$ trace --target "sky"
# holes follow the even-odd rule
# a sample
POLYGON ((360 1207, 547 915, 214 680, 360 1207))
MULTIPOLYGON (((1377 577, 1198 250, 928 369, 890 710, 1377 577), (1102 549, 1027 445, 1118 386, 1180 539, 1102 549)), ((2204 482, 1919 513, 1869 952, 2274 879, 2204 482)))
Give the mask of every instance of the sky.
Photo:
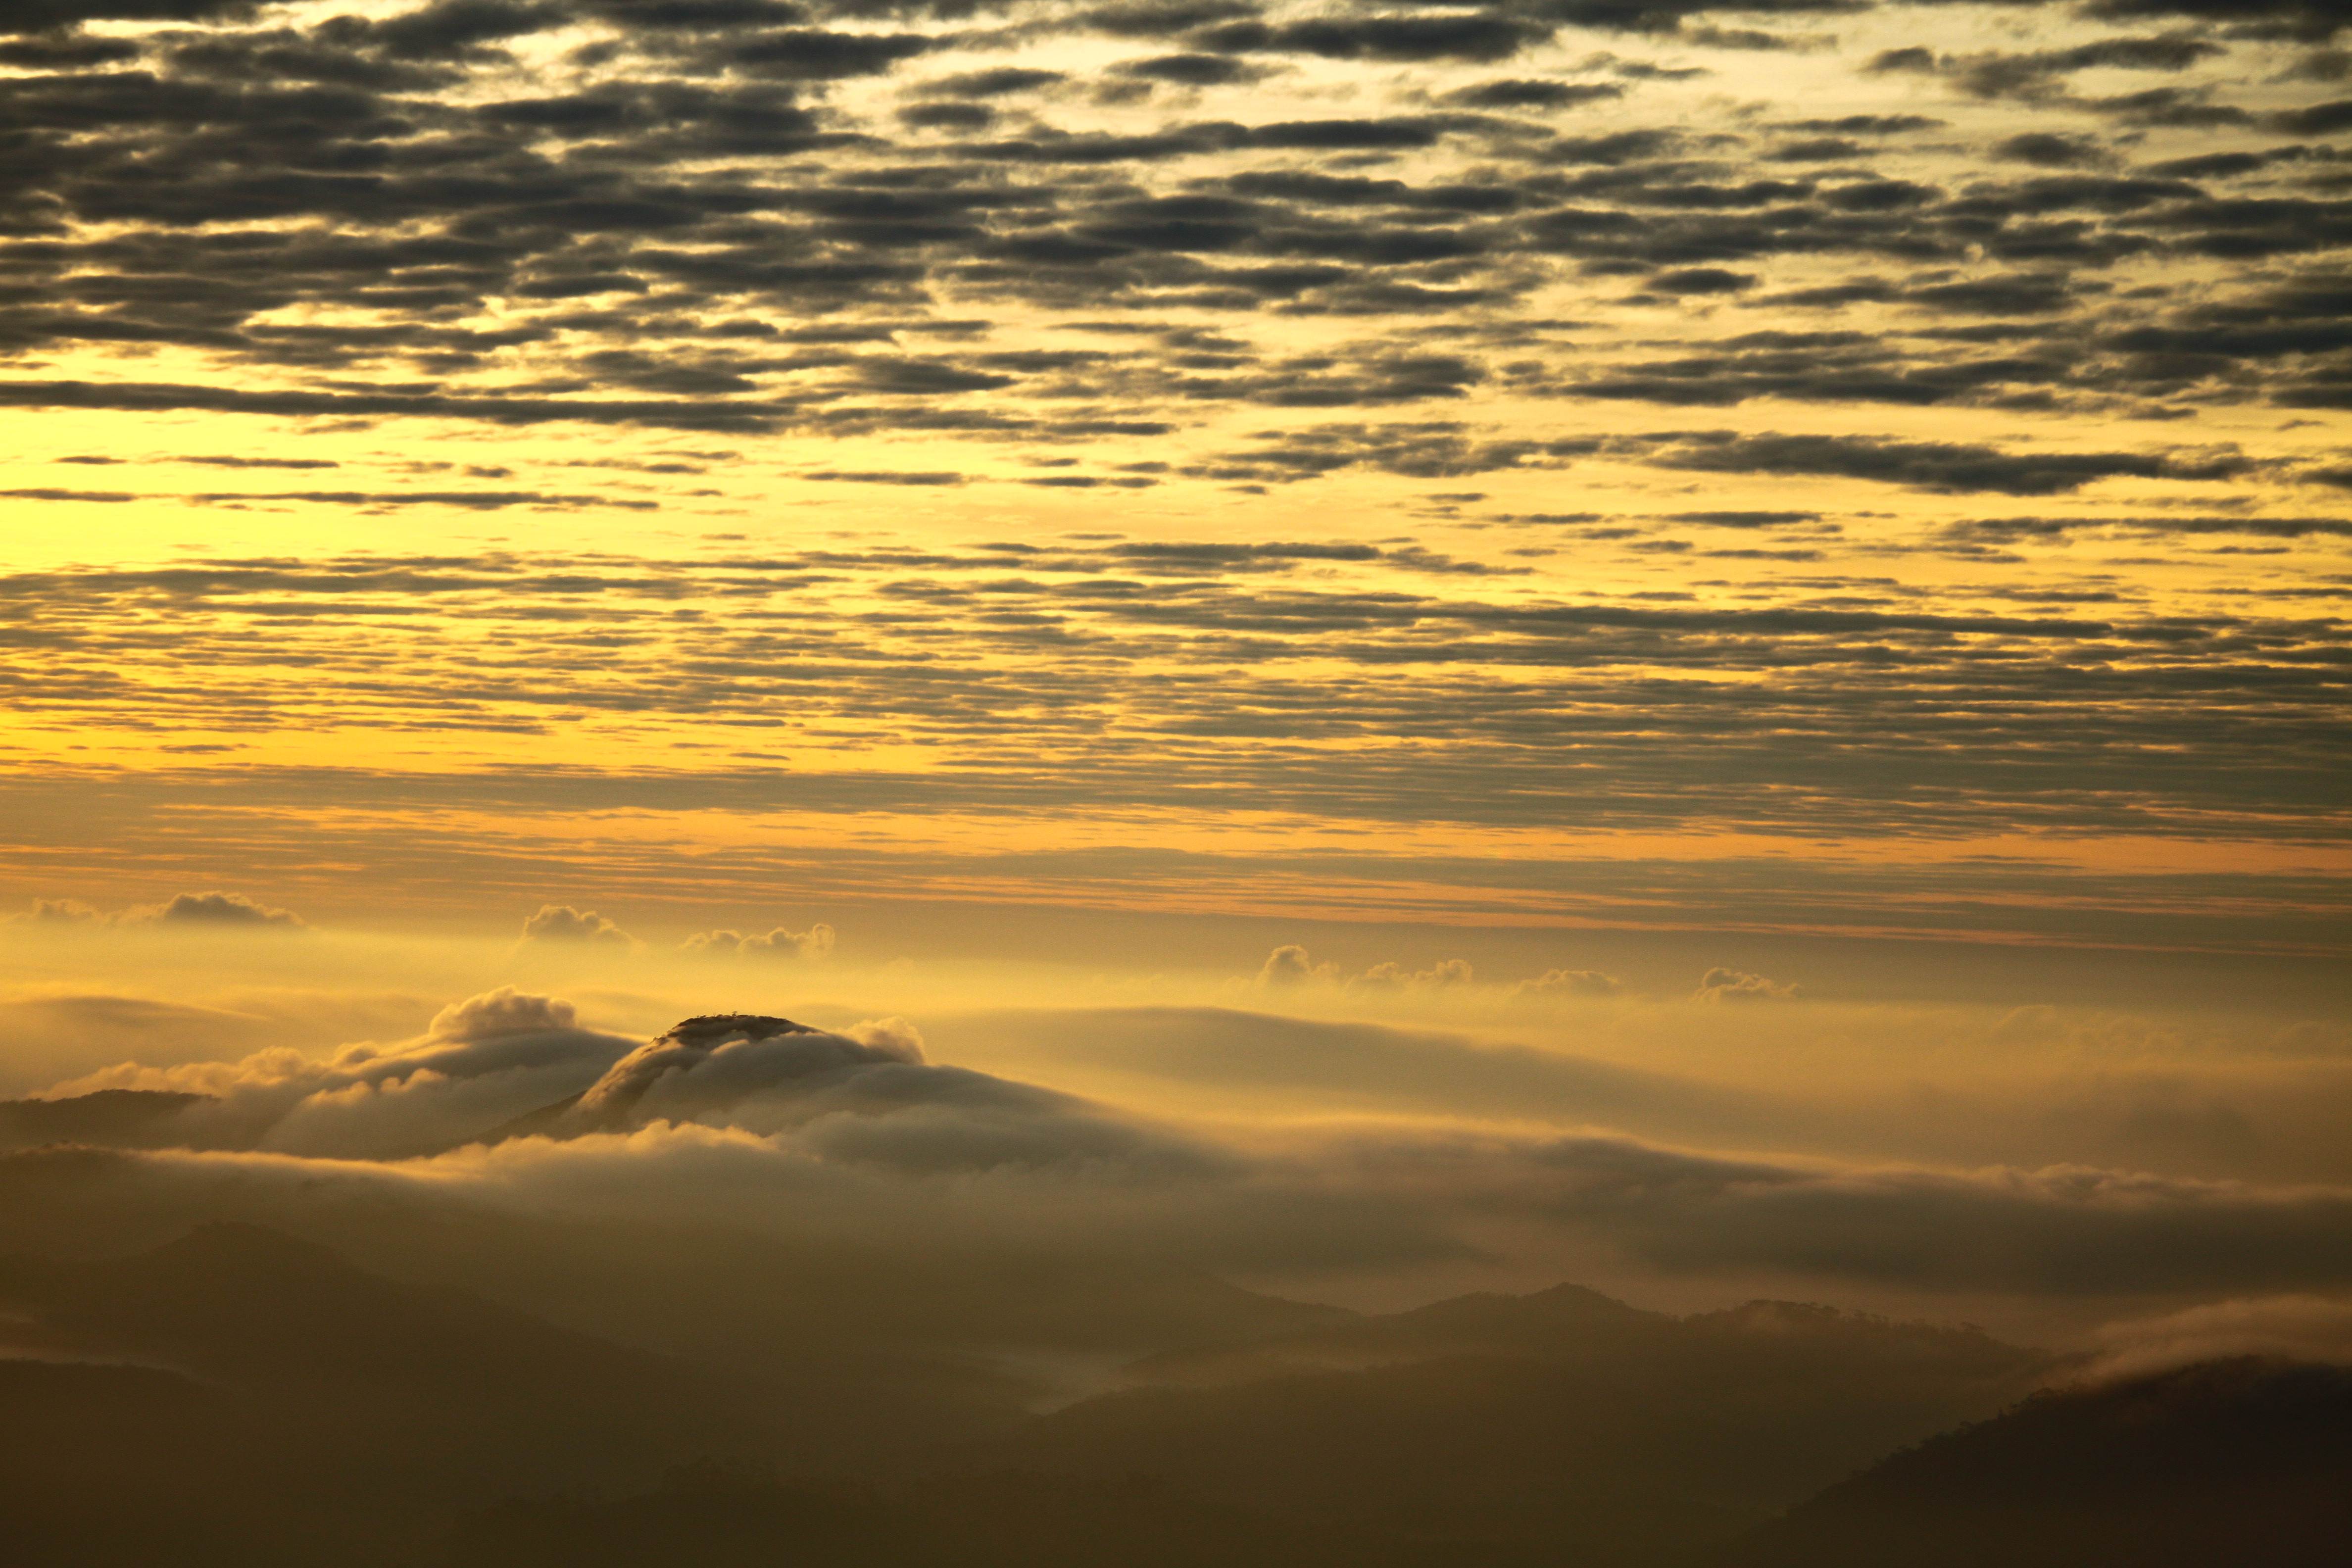
POLYGON ((797 1247, 812 1207, 914 1249, 958 1234, 1080 1258, 1136 1252, 1293 1299, 1374 1310, 1573 1279, 1675 1312, 1769 1295, 1969 1321, 2081 1351, 2352 1322, 2352 1029, 2347 1013, 2352 542, 2351 14, 2334 3, 1522 0, 1458 5, 811 0, 19 0, 0 16, 0 1096, 199 1095, 87 1135, 114 1162, 86 1188, 14 1154, 15 1245, 128 1248, 205 1217, 269 1223, 443 1276, 353 1213, 711 1216, 797 1247), (650 1041, 684 1017, 736 1011, 799 1019, 831 1043, 703 1060, 650 1041), (652 1061, 610 1118, 478 1139, 652 1061))

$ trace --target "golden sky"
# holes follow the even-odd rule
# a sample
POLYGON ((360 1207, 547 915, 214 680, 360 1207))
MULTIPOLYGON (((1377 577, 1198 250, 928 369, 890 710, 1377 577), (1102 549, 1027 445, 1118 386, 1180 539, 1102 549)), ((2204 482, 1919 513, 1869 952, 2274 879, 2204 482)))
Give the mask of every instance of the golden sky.
POLYGON ((429 923, 560 891, 693 925, 698 904, 782 901, 802 917, 866 896, 1349 920, 1928 933, 2320 955, 2342 945, 2346 507, 2339 56, 2306 6, 1778 4, 1743 12, 1624 0, 1446 8, 1171 5, 824 6, 790 0, 505 0, 269 5, 58 1, 0 47, 14 184, 5 247, 6 876, 26 894, 131 901, 200 886, 429 923))
POLYGON ((1397 0, 4 0, 0 50, 0 1516, 51 1510, 100 1562, 109 1530, 197 1498, 252 1563, 257 1521, 390 1553, 518 1491, 586 1519, 682 1459, 906 1484, 945 1464, 1029 1476, 1056 1430, 1106 1473, 1193 1483, 1096 1436, 1235 1380, 1231 1426, 1176 1424, 1268 1505, 1293 1460, 1397 1515, 1413 1563, 1502 1518, 1519 1546, 1459 1560, 1663 1563, 2040 1387, 2257 1353, 2352 1366, 2352 10, 2347 1, 1397 0), (185 1376, 187 1410, 235 1394, 224 1434, 103 1403, 185 1376), (1579 1415, 1555 1375, 1565 1352, 1638 1420, 1579 1415), (1309 1367, 1320 1427, 1251 1402, 1309 1367))

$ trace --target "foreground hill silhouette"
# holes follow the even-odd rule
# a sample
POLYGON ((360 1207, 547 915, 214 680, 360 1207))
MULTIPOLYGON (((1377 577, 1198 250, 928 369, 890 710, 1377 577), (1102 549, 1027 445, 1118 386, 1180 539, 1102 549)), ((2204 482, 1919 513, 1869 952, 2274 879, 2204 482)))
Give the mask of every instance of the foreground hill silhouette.
POLYGON ((1129 1370, 1144 1384, 1057 1411, 992 1451, 1033 1470, 1102 1479, 1141 1473, 1236 1508, 1364 1529, 1501 1562, 1662 1563, 1727 1538, 1898 1446, 1996 1409, 2031 1386, 2047 1359, 1972 1331, 1896 1322, 1769 1301, 1685 1320, 1641 1310, 1570 1285, 1528 1297, 1471 1296, 1395 1315, 1315 1329, 1250 1346, 1153 1358, 1129 1370))
POLYGON ((2352 1560, 2352 1371, 2254 1359, 2212 1362, 2114 1384, 2042 1394, 1995 1419, 1940 1436, 1897 1455, 1801 1506, 1719 1559, 1720 1568, 2072 1568, 2111 1563, 2140 1568, 2206 1568, 2235 1563, 2269 1568, 2337 1568, 2352 1560))
POLYGON ((74 1568, 149 1562, 247 1568, 594 1568, 603 1563, 884 1568, 916 1562, 1030 1568, 1229 1563, 1246 1568, 1675 1568, 1721 1558, 1725 1568, 1963 1563, 2219 1562, 2230 1556, 2105 1555, 2103 1541, 2208 1542, 2248 1510, 2274 1522, 2255 1562, 2317 1564, 2307 1542, 2346 1521, 2315 1499, 2346 1474, 2347 1374, 2239 1363, 2110 1390, 2019 1400, 2052 1363, 1979 1333, 1769 1302, 1678 1320, 1568 1285, 1527 1297, 1470 1296, 1391 1316, 1247 1309, 1204 1343, 1196 1321, 1120 1373, 1123 1386, 1044 1415, 1003 1416, 985 1436, 956 1415, 974 1373, 950 1358, 894 1363, 905 1385, 866 1417, 889 1442, 842 1442, 843 1410, 875 1363, 853 1363, 835 1383, 782 1379, 569 1329, 446 1286, 388 1279, 327 1248, 249 1225, 210 1225, 129 1258, 0 1258, 0 1502, 12 1564, 74 1568), (1981 1550, 1945 1557, 1900 1554, 1975 1529, 1981 1550), (2011 1540, 2075 1544, 2036 1558, 2011 1540))
POLYGON ((438 1568, 636 1568, 656 1563, 704 1568, 773 1568, 783 1563, 829 1568, 904 1568, 915 1564, 953 1564, 957 1568, 1438 1568, 1468 1561, 1440 1547, 1391 1539, 1369 1531, 1265 1516, 1202 1501, 1148 1478, 1087 1483, 1019 1472, 911 1479, 882 1485, 765 1481, 691 1468, 673 1474, 651 1492, 610 1501, 517 1500, 477 1515, 450 1534, 438 1568))
MULTIPOLYGON (((176 1541, 167 1559, 205 1562, 207 1531, 243 1536, 251 1561, 305 1560, 303 1539, 342 1534, 365 1517, 377 1551, 399 1543, 403 1512, 385 1506, 397 1496, 428 1500, 406 1518, 486 1502, 518 1489, 630 1482, 694 1455, 772 1455, 786 1445, 785 1414, 762 1384, 560 1328, 456 1291, 404 1285, 358 1268, 331 1250, 253 1226, 214 1224, 153 1251, 108 1261, 0 1258, 0 1304, 10 1348, 46 1359, 0 1362, 1 1505, 16 1531, 56 1532, 55 1562, 126 1563, 123 1537, 176 1541)), ((220 1561, 240 1560, 226 1540, 220 1561)))

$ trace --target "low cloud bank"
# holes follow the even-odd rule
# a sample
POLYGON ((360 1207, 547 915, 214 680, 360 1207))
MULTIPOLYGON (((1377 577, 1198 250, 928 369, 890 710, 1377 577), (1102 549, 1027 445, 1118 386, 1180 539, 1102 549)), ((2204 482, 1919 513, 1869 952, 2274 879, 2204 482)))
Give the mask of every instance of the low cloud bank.
MULTIPOLYGON (((390 1046, 354 1044, 320 1058, 281 1047, 234 1060, 156 1068, 130 1062, 52 1087, 38 1100, 53 1107, 95 1096, 146 1096, 149 1114, 78 1122, 83 1141, 109 1142, 103 1129, 119 1121, 128 1146, 280 1154, 331 1161, 416 1161, 477 1145, 633 1135, 664 1128, 722 1129, 790 1141, 799 1156, 929 1171, 1110 1161, 1191 1170, 1216 1163, 1194 1142, 1056 1091, 926 1060, 919 1032, 900 1017, 867 1020, 835 1032, 758 1015, 698 1016, 646 1043, 582 1026, 572 1003, 504 986, 444 1007, 421 1037, 390 1046)), ((63 1125, 54 1112, 26 1126, 63 1125)))
POLYGON ((181 893, 161 902, 109 912, 74 899, 36 899, 29 911, 16 918, 44 925, 76 925, 228 930, 294 930, 306 928, 308 923, 293 911, 266 904, 237 892, 212 890, 199 893, 181 893))
MULTIPOLYGON (((1283 944, 1271 951, 1255 976, 1258 988, 1272 991, 1310 991, 1317 988, 1360 995, 1479 991, 1502 998, 1595 998, 1622 995, 1628 988, 1620 977, 1601 971, 1567 967, 1551 968, 1528 979, 1499 984, 1481 984, 1469 961, 1445 958, 1420 971, 1395 962, 1380 962, 1352 974, 1334 961, 1318 961, 1301 944, 1283 944)), ((1799 984, 1720 964, 1705 970, 1690 997, 1706 1004, 1738 1004, 1796 1000, 1803 994, 1799 984)))
POLYGON ((2251 1356, 2352 1366, 2352 1296, 2290 1294, 2212 1302, 2167 1315, 2108 1325, 2096 1334, 2098 1352, 2090 1374, 2105 1378, 2126 1378, 2218 1359, 2251 1356))
MULTIPOLYGON (((1781 1277, 1849 1287, 2043 1299, 2252 1297, 2352 1289, 2352 1188, 2179 1179, 2083 1164, 1964 1170, 1724 1152, 1600 1131, 1531 1133, 1501 1102, 1490 1122, 1399 1119, 1229 1128, 1139 1116, 1107 1103, 932 1059, 912 1026, 889 1018, 834 1031, 749 1014, 695 1017, 648 1042, 594 1030, 561 999, 504 987, 445 1007, 419 1038, 311 1056, 279 1048, 229 1061, 157 1069, 129 1063, 51 1089, 46 1102, 121 1090, 194 1097, 149 1106, 134 1139, 146 1182, 227 1193, 264 1182, 291 1203, 319 1179, 596 1217, 621 1211, 664 1223, 740 1223, 765 1232, 847 1228, 887 1248, 947 1234, 1019 1237, 1021 1246, 1084 1255, 1105 1247, 1232 1274, 1360 1275, 1444 1259, 1584 1257, 1662 1278, 1781 1277)), ((1665 1090, 1649 1080, 1503 1052, 1487 1065, 1506 1079, 1637 1100, 1665 1090)), ((1164 1016, 1171 1050, 1208 1050, 1246 1015, 1164 1016)))

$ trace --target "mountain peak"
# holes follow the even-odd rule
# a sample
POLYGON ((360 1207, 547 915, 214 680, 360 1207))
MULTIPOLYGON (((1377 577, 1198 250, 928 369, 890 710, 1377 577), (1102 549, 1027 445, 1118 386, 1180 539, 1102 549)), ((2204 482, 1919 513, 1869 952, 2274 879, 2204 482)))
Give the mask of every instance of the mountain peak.
POLYGON ((703 1046, 737 1036, 752 1040, 763 1040, 783 1035, 823 1033, 814 1027, 777 1016, 740 1013, 697 1016, 676 1024, 660 1037, 688 1045, 703 1046))

